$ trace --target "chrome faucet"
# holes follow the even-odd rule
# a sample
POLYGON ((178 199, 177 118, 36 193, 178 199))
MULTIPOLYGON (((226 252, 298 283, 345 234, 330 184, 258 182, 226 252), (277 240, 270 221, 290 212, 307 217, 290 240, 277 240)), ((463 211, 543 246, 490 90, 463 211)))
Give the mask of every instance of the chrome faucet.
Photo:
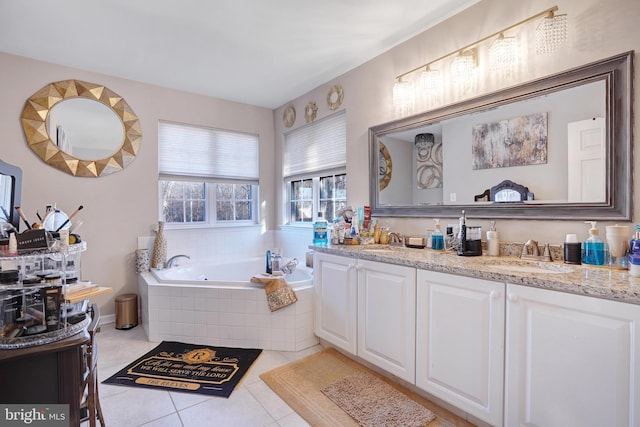
POLYGON ((537 260, 537 261, 550 262, 552 261, 550 251, 549 243, 546 243, 544 247, 544 251, 542 255, 540 255, 540 250, 538 246, 538 242, 533 240, 529 240, 525 243, 524 243, 520 258, 522 259, 537 260))
POLYGON ((171 268, 176 260, 180 258, 183 258, 190 259, 190 256, 186 255, 176 255, 170 258, 169 258, 166 264, 166 268, 171 268))

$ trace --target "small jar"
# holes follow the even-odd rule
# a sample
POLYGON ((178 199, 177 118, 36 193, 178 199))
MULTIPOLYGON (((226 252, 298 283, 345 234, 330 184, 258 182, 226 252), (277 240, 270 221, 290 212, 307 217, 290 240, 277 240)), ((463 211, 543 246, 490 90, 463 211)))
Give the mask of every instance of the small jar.
POLYGON ((565 239, 564 248, 564 263, 568 264, 579 265, 581 264, 582 252, 581 244, 578 240, 576 234, 567 234, 565 239))
POLYGON ((498 234, 498 232, 492 230, 486 232, 487 239, 488 255, 496 257, 500 255, 500 244, 498 234))

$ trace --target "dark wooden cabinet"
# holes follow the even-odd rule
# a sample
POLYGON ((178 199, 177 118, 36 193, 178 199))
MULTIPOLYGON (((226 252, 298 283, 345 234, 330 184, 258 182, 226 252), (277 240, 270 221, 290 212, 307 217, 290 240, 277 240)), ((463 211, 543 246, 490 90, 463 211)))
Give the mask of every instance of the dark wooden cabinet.
POLYGON ((70 426, 79 426, 81 421, 81 407, 87 405, 88 409, 93 403, 94 426, 97 405, 101 423, 104 427, 97 398, 97 375, 95 371, 97 362, 97 347, 95 343, 95 334, 98 330, 99 313, 96 305, 91 306, 92 321, 88 327, 77 334, 62 340, 43 345, 18 349, 0 350, 0 402, 7 404, 69 404, 70 426), (92 391, 91 399, 84 396, 89 396, 92 391))

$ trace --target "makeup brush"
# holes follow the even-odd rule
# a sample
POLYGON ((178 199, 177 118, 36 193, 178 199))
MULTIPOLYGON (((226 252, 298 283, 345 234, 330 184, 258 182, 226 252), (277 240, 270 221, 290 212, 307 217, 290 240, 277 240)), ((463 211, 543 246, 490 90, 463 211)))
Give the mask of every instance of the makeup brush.
POLYGON ((15 210, 16 210, 26 226, 27 226, 28 229, 32 229, 31 225, 30 224, 26 218, 20 207, 21 206, 15 206, 15 210))
POLYGON ((55 231, 55 232, 59 232, 64 226, 68 224, 71 220, 79 211, 83 209, 83 205, 81 205, 60 225, 55 231))

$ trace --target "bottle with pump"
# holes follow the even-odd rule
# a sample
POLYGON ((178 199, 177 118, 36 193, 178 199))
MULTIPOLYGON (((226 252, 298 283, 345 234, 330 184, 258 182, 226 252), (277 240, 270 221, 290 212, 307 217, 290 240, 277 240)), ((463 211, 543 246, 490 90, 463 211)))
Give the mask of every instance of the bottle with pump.
POLYGON ((317 220, 313 225, 313 244, 316 246, 328 246, 328 223, 323 217, 323 212, 318 212, 317 220))
POLYGON ((441 230, 440 226, 439 219, 435 219, 435 229, 432 234, 431 239, 432 246, 431 246, 433 250, 444 250, 444 236, 441 230))
POLYGON ((606 258, 606 249, 604 241, 600 237, 596 221, 587 221, 584 223, 590 224, 589 235, 588 239, 583 242, 582 263, 584 264, 600 266, 605 265, 607 261, 606 258))

